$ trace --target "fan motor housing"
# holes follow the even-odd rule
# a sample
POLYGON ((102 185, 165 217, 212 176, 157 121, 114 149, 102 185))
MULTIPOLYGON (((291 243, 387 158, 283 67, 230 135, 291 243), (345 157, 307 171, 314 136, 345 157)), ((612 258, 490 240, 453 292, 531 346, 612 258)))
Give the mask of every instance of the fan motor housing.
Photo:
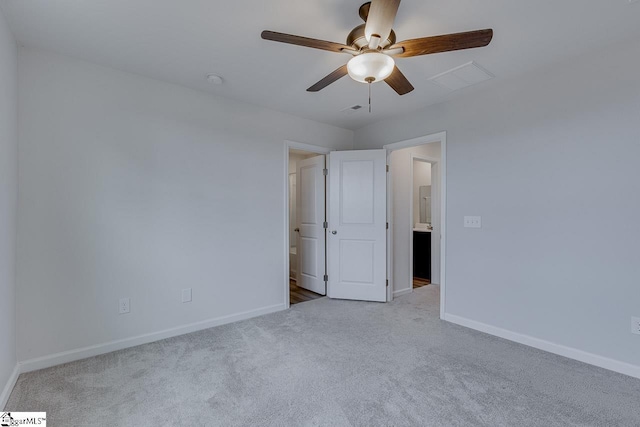
MULTIPOLYGON (((346 44, 347 46, 351 46, 355 49, 360 50, 368 46, 368 42, 365 37, 365 28, 366 24, 363 24, 356 27, 351 31, 347 37, 346 44)), ((395 32, 391 30, 389 37, 384 41, 379 44, 379 49, 383 49, 394 44, 396 41, 396 37, 395 32)))

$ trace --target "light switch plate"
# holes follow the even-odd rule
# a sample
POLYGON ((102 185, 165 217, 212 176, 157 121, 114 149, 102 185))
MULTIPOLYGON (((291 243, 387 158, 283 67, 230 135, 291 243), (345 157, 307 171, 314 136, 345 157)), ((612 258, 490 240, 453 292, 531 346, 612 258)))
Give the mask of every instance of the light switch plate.
POLYGON ((481 217, 479 216, 465 216, 464 219, 464 227, 467 228, 481 228, 481 217))
POLYGON ((192 289, 190 288, 184 288, 186 289, 182 289, 182 303, 192 302, 192 289))
POLYGON ((631 321, 632 326, 631 327, 631 332, 634 334, 636 334, 640 335, 640 318, 638 317, 632 317, 632 323, 631 321))

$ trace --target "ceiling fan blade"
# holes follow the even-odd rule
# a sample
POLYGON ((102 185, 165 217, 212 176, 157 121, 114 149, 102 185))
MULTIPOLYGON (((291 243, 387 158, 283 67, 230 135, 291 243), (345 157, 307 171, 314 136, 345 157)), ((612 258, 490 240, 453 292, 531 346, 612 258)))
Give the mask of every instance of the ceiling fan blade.
POLYGON ((385 79, 385 82, 394 90, 400 95, 404 95, 414 90, 414 88, 401 71, 395 66, 393 71, 390 76, 385 79))
POLYGON ((400 2, 400 0, 372 0, 368 13, 365 29, 365 37, 369 44, 369 49, 376 49, 380 43, 385 41, 390 35, 400 2))
POLYGON ((348 74, 347 65, 345 64, 337 69, 307 89, 307 91, 312 92, 317 92, 348 74))
POLYGON ((353 49, 345 45, 338 43, 288 34, 264 30, 261 34, 262 39, 296 45, 340 53, 343 52, 348 52, 353 51, 353 49))
POLYGON ((387 50, 391 50, 399 48, 403 49, 402 53, 392 54, 396 57, 410 57, 438 53, 459 50, 481 47, 487 46, 491 41, 493 36, 493 29, 480 30, 414 39, 399 42, 391 46, 387 50))

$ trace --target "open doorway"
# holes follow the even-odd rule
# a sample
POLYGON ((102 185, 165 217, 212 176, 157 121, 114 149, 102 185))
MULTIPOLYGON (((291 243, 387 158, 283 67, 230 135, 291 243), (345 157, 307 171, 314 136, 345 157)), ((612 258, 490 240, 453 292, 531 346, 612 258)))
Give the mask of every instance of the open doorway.
POLYGON ((325 148, 285 140, 284 149, 284 225, 285 273, 284 278, 285 304, 288 308, 292 302, 291 287, 292 266, 295 266, 295 285, 335 299, 386 302, 387 298, 388 279, 385 258, 387 254, 387 187, 385 178, 388 174, 387 149, 331 151, 325 148), (290 200, 292 195, 289 160, 294 154, 302 154, 305 158, 296 161, 295 192, 296 212, 290 200), (288 219, 295 215, 295 223, 288 219), (302 209, 296 208, 302 202, 302 209))
POLYGON ((412 218, 410 222, 413 226, 412 245, 412 267, 413 289, 431 284, 432 276, 432 269, 431 244, 433 228, 433 213, 432 182, 434 181, 432 175, 432 166, 431 161, 418 157, 412 157, 412 207, 410 211, 412 218))
POLYGON ((446 134, 442 133, 391 144, 384 147, 389 150, 390 175, 389 180, 389 210, 390 226, 388 239, 390 252, 393 256, 389 259, 390 281, 389 300, 411 292, 423 286, 440 286, 440 306, 444 309, 444 274, 445 188, 445 172, 446 134))
POLYGON ((412 234, 409 246, 410 270, 414 289, 426 286, 432 283, 439 284, 439 263, 440 253, 439 242, 433 238, 439 234, 440 227, 439 220, 439 190, 436 186, 439 181, 438 174, 439 170, 438 166, 439 160, 436 146, 425 146, 413 151, 411 155, 411 201, 409 211, 411 216, 412 234), (433 156, 431 158, 417 153, 415 151, 428 152, 433 156))
POLYGON ((289 267, 288 296, 290 305, 318 299, 326 295, 326 281, 324 277, 326 269, 326 232, 324 226, 326 211, 326 200, 324 171, 325 167, 325 155, 302 149, 288 147, 288 215, 289 267))

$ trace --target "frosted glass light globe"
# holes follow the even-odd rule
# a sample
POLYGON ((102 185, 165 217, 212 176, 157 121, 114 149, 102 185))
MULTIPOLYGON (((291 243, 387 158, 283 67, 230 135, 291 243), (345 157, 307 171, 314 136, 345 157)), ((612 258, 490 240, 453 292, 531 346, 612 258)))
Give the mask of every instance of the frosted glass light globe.
POLYGON ((391 74, 395 66, 394 60, 388 55, 377 52, 368 52, 356 56, 349 60, 347 67, 348 73, 351 78, 357 81, 365 83, 370 83, 366 80, 372 78, 375 82, 384 80, 391 74))

